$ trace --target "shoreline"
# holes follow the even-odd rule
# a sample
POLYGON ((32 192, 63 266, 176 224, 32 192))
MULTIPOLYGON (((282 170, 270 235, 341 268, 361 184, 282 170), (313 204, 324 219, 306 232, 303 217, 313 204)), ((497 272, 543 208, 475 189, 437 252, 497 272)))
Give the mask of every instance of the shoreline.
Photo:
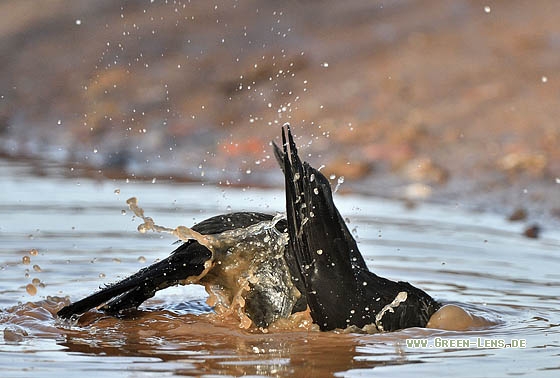
MULTIPOLYGON (((337 196, 350 194, 402 202, 404 208, 412 209, 424 203, 448 207, 457 207, 469 212, 494 214, 500 216, 505 220, 519 224, 522 233, 530 231, 529 237, 539 237, 541 232, 560 225, 560 213, 543 211, 543 207, 547 204, 546 197, 540 197, 538 201, 530 201, 530 193, 523 193, 527 197, 525 203, 510 194, 516 191, 515 187, 487 192, 480 196, 476 196, 473 191, 464 190, 469 183, 458 182, 446 187, 433 187, 429 196, 420 190, 421 196, 411 196, 406 190, 418 183, 409 183, 389 173, 378 177, 373 175, 357 180, 346 180, 340 185, 336 177, 330 179, 333 191, 338 183, 337 196), (378 184, 371 184, 377 180, 378 184)), ((201 184, 201 192, 205 185, 250 189, 281 189, 283 184, 279 168, 277 174, 269 171, 264 176, 257 172, 248 180, 235 181, 223 176, 220 180, 211 180, 208 176, 199 178, 177 175, 151 175, 147 173, 132 174, 118 170, 106 170, 82 164, 77 165, 70 163, 31 157, 11 157, 0 153, 0 162, 23 162, 32 169, 31 174, 38 177, 47 176, 57 176, 65 179, 84 178, 102 181, 123 181, 179 185, 184 184, 201 184)), ((557 187, 553 186, 550 191, 552 196, 557 187)), ((523 187, 523 183, 517 183, 516 187, 523 187)), ((471 188, 477 184, 471 182, 471 188)))

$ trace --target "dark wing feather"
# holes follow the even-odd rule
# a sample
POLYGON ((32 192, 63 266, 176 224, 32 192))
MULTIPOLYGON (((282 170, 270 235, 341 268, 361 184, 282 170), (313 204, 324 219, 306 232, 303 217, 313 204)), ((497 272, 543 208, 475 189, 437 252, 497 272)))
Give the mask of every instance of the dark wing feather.
POLYGON ((122 311, 137 307, 146 300, 150 298, 159 290, 175 285, 189 277, 196 277, 203 273, 205 262, 212 257, 211 252, 205 247, 194 241, 190 241, 179 246, 168 258, 146 267, 129 277, 105 288, 83 299, 66 306, 57 313, 60 318, 69 318, 74 315, 83 313, 93 308, 103 305, 102 310, 110 314, 116 314, 122 311))
POLYGON ((301 163, 289 126, 286 132, 283 128, 283 170, 285 175, 287 218, 291 250, 304 283, 305 290, 312 317, 322 330, 329 330, 354 325, 362 327, 368 324, 376 324, 379 329, 387 331, 414 326, 424 326, 431 315, 439 305, 427 294, 405 282, 394 282, 378 276, 369 271, 355 241, 334 204, 329 182, 320 172, 305 162, 301 163), (406 300, 398 302, 405 295, 406 300))
POLYGON ((273 215, 254 212, 236 212, 234 213, 224 214, 215 216, 202 221, 191 227, 195 231, 205 235, 218 234, 227 231, 250 226, 263 221, 269 221, 273 219, 273 215))
POLYGON ((300 160, 289 127, 286 134, 283 129, 284 155, 283 153, 286 194, 287 217, 291 248, 294 252, 296 261, 304 283, 308 302, 314 321, 324 330, 340 327, 341 309, 350 309, 354 307, 353 296, 347 294, 357 292, 357 284, 352 267, 353 263, 365 267, 365 263, 359 252, 353 262, 351 257, 357 253, 357 246, 332 201, 330 186, 327 180, 321 173, 300 160))
MULTIPOLYGON (((146 300, 154 296, 157 291, 173 286, 190 277, 197 277, 205 271, 205 262, 212 258, 212 252, 197 242, 192 240, 182 244, 172 252, 170 256, 163 260, 144 268, 131 276, 107 287, 83 299, 64 307, 57 313, 60 318, 69 318, 74 315, 83 313, 93 308, 100 307, 105 312, 111 314, 117 314, 130 309, 136 308, 146 300)), ((229 230, 241 227, 245 227, 266 220, 272 219, 272 215, 250 212, 241 212, 215 216, 196 224, 192 229, 203 234, 217 234, 229 230)))

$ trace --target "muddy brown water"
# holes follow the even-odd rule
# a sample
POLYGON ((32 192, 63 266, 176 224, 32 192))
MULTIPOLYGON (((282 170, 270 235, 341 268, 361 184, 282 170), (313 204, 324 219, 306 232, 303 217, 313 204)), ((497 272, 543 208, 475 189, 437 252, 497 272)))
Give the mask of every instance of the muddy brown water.
POLYGON ((266 332, 242 330, 233 322, 217 318, 205 303, 206 293, 198 286, 174 288, 159 293, 145 304, 133 318, 118 319, 91 312, 75 324, 60 322, 53 314, 65 304, 90 293, 102 285, 124 277, 159 258, 165 257, 172 249, 173 237, 154 233, 140 234, 136 229, 139 223, 126 208, 126 198, 137 196, 148 214, 167 226, 189 225, 212 215, 233 210, 282 211, 284 198, 281 190, 240 189, 188 184, 105 181, 63 177, 64 168, 48 167, 40 177, 27 163, 0 160, 0 215, 0 365, 3 377, 74 376, 78 374, 99 374, 105 377, 159 377, 189 375, 310 376, 367 376, 374 374, 405 376, 429 375, 478 376, 557 376, 560 369, 560 314, 558 299, 560 284, 560 232, 546 228, 540 239, 527 239, 521 235, 522 224, 510 223, 492 214, 466 212, 460 205, 449 207, 426 205, 409 208, 401 202, 368 197, 335 195, 335 201, 355 234, 367 263, 378 275, 409 281, 443 301, 455 303, 497 324, 491 327, 462 331, 415 329, 372 335, 292 329, 266 332), (483 344, 502 341, 512 344, 524 339, 525 348, 496 348, 483 344), (429 347, 421 349, 406 345, 408 340, 427 340, 429 347), (441 341, 469 340, 468 347, 435 344, 441 341))

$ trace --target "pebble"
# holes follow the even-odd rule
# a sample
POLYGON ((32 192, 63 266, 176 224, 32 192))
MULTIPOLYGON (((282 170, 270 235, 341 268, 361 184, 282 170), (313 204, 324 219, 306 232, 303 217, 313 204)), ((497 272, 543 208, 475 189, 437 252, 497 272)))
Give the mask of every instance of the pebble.
POLYGON ((525 209, 521 208, 516 208, 509 217, 508 220, 511 221, 516 221, 525 220, 527 217, 527 212, 525 209))
POLYGON ((541 229, 539 225, 535 224, 528 226, 524 231, 523 233, 526 237, 535 239, 539 237, 541 229))

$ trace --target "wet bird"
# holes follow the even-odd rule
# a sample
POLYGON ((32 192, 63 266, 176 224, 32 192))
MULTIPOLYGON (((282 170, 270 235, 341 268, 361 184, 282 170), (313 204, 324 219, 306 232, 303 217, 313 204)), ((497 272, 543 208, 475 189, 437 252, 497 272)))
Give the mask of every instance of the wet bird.
POLYGON ((166 258, 149 266, 126 278, 63 308, 58 312, 58 316, 67 319, 96 307, 109 315, 126 316, 158 291, 174 285, 199 284, 204 285, 212 300, 211 305, 222 314, 230 312, 239 318, 244 328, 248 328, 252 322, 258 327, 267 327, 276 320, 287 317, 292 313, 305 310, 306 306, 305 298, 298 289, 292 278, 291 270, 285 259, 287 240, 285 219, 274 218, 272 215, 252 212, 237 212, 209 218, 193 226, 190 230, 208 240, 191 239, 183 243, 166 258))
POLYGON ((283 131, 283 169, 285 178, 286 206, 290 251, 293 253, 313 320, 323 330, 331 330, 337 328, 373 326, 380 331, 390 331, 411 327, 424 327, 434 312, 439 309, 440 304, 423 291, 405 282, 395 282, 376 275, 369 270, 357 246, 342 217, 335 206, 329 182, 321 173, 306 162, 302 163, 297 153, 297 148, 288 128, 287 134, 283 131))
POLYGON ((286 126, 282 131, 282 149, 274 143, 274 152, 285 176, 286 212, 284 217, 252 212, 240 212, 212 217, 191 227, 193 237, 179 246, 169 257, 143 269, 131 276, 61 309, 57 315, 62 318, 70 318, 95 308, 112 315, 125 314, 153 296, 158 291, 173 285, 197 283, 204 285, 211 296, 211 304, 220 312, 234 311, 246 326, 268 327, 273 322, 309 308, 313 321, 323 331, 352 326, 361 328, 369 327, 375 331, 391 331, 411 327, 424 327, 440 305, 425 292, 405 282, 396 282, 380 277, 369 271, 355 241, 334 204, 330 184, 323 174, 299 158, 290 128, 286 126))

